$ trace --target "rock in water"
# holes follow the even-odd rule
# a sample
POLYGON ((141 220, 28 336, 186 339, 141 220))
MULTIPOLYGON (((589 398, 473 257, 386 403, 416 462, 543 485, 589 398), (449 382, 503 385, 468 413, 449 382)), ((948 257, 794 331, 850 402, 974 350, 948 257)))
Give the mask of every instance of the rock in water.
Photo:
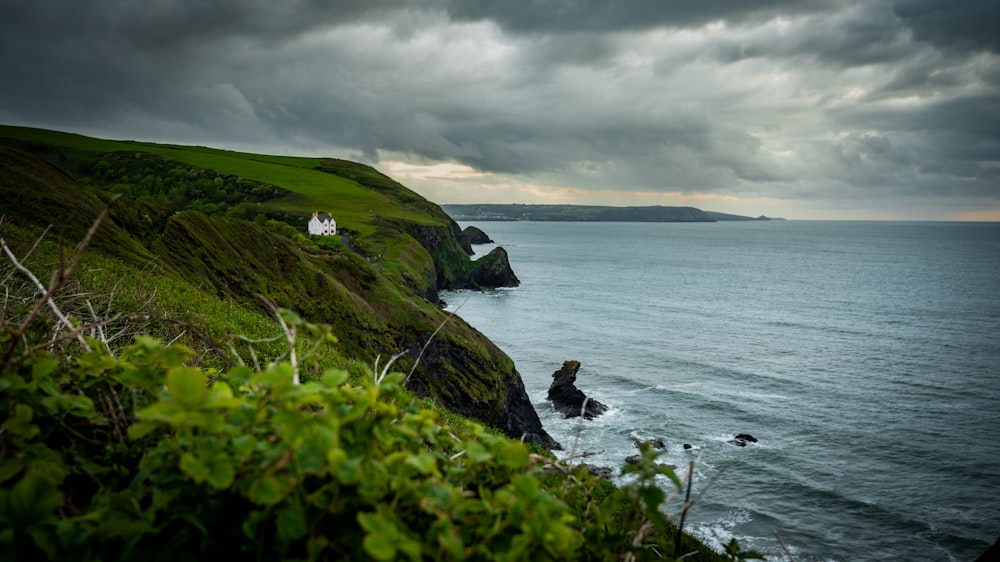
POLYGON ((476 288, 517 287, 520 283, 509 263, 508 255, 503 247, 497 247, 484 257, 474 262, 475 269, 472 274, 469 288, 476 288))
POLYGON ((755 443, 759 441, 756 438, 749 434, 743 433, 735 435, 734 439, 730 440, 729 443, 737 446, 744 447, 749 443, 755 443))
POLYGON ((665 451, 666 449, 666 444, 662 439, 658 438, 653 438, 651 439, 647 439, 641 442, 635 442, 636 447, 639 447, 644 444, 652 448, 665 451))
POLYGON ((465 236, 472 245, 488 244, 494 242, 484 231, 474 226, 468 226, 462 231, 465 236))
POLYGON ((582 465, 585 467, 596 477, 608 480, 611 480, 614 476, 614 471, 610 467, 600 466, 589 464, 582 465))
POLYGON ((607 411, 607 406, 595 400, 589 398, 581 391, 575 387, 576 376, 580 366, 579 361, 565 361, 561 369, 553 373, 553 381, 548 391, 547 399, 553 402, 553 407, 568 418, 582 416, 587 419, 591 419, 607 411))

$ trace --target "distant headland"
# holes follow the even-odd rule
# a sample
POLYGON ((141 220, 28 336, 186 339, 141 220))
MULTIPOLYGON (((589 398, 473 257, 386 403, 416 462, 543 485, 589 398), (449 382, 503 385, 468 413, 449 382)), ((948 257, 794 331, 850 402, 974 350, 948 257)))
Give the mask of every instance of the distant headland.
POLYGON ((548 221, 639 222, 700 222, 785 220, 765 216, 753 217, 699 210, 693 207, 651 206, 633 206, 625 207, 581 205, 523 204, 443 204, 442 209, 456 221, 548 221))

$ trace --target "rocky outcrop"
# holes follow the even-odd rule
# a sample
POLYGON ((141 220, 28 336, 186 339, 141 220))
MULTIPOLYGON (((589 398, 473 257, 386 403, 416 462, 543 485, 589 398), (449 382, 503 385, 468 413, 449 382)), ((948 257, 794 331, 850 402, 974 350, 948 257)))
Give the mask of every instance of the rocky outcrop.
POLYGON ((596 477, 601 479, 610 480, 614 477, 614 473, 613 469, 609 467, 603 466, 594 465, 585 463, 583 466, 588 469, 590 473, 596 477))
POLYGON ((562 368, 553 373, 553 380, 547 394, 547 399, 552 401, 554 408, 568 418, 582 416, 587 419, 591 419, 607 411, 607 406, 595 400, 589 398, 581 391, 575 387, 576 376, 580 366, 579 361, 564 361, 562 368))
POLYGON ((636 442, 635 445, 640 448, 644 445, 650 448, 661 450, 666 450, 666 444, 662 439, 658 438, 654 438, 652 439, 647 439, 641 442, 636 442))
POLYGON ((752 435, 745 433, 740 433, 735 436, 734 439, 730 440, 729 443, 740 447, 745 447, 749 443, 755 443, 759 441, 752 435))
POLYGON ((477 288, 516 287, 521 284, 511 268, 506 250, 498 246, 485 256, 474 262, 474 268, 468 280, 469 288, 477 288))
POLYGON ((501 287, 517 287, 521 283, 511 268, 506 250, 501 247, 494 248, 490 253, 477 260, 471 260, 472 249, 467 238, 459 228, 457 224, 452 222, 450 228, 422 226, 400 223, 400 227, 416 239, 419 244, 427 251, 432 261, 427 263, 430 266, 428 288, 424 293, 425 298, 433 302, 438 302, 437 290, 475 289, 480 290, 501 287))
POLYGON ((470 244, 475 245, 494 243, 494 241, 483 231, 477 227, 471 225, 462 230, 463 234, 470 244))
POLYGON ((526 442, 537 444, 552 450, 561 450, 562 446, 549 435, 543 428, 539 418, 527 394, 519 375, 518 377, 508 379, 508 385, 504 407, 504 414, 501 429, 511 437, 521 439, 526 442))

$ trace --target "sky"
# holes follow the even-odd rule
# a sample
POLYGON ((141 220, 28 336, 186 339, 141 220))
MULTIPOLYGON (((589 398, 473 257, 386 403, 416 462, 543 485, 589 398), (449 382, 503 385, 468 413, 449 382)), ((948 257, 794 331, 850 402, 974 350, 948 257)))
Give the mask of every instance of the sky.
POLYGON ((1000 3, 995 0, 513 0, 143 0, 0 0, 0 123, 57 129, 106 138, 191 144, 273 154, 342 157, 370 164, 437 203, 555 203, 694 206, 706 210, 797 219, 1000 220, 1000 3))

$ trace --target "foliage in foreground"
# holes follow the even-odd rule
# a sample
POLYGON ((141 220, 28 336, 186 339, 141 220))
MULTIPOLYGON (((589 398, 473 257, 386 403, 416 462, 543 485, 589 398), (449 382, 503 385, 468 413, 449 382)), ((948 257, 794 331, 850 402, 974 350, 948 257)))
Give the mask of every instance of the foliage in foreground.
POLYGON ((9 560, 35 557, 103 560, 200 559, 221 555, 257 559, 480 559, 484 560, 657 558, 673 553, 673 531, 660 507, 666 497, 653 478, 671 469, 649 462, 638 465, 638 483, 620 488, 599 485, 584 471, 573 471, 474 424, 470 438, 459 439, 439 423, 437 412, 418 407, 402 386, 403 374, 383 374, 352 383, 344 370, 328 370, 318 380, 297 385, 290 362, 275 363, 259 371, 241 365, 226 372, 210 372, 187 365, 188 350, 143 337, 116 357, 93 339, 91 349, 66 362, 44 351, 5 366, 0 383, 3 432, 0 438, 0 549, 9 560))

